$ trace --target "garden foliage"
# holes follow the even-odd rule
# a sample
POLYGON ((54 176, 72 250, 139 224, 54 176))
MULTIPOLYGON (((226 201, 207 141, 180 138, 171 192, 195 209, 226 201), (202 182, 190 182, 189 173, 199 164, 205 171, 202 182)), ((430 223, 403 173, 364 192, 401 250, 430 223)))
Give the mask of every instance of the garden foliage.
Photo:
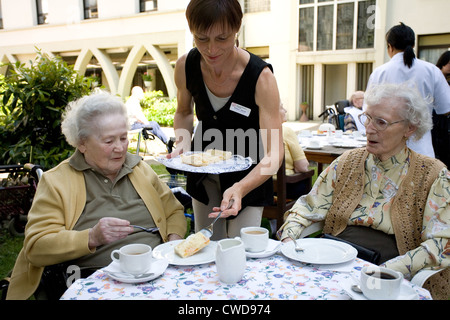
POLYGON ((91 84, 89 79, 79 75, 60 58, 51 57, 38 51, 37 58, 28 65, 18 63, 9 65, 9 73, 0 87, 0 103, 1 107, 0 132, 0 164, 12 164, 29 162, 40 165, 46 169, 50 169, 69 156, 74 150, 65 140, 60 128, 62 113, 69 102, 90 93, 91 84))

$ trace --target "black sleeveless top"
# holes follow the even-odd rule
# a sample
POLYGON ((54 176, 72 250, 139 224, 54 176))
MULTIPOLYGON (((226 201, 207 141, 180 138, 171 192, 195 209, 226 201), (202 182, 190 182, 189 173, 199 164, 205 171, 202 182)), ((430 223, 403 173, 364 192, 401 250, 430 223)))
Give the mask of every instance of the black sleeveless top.
MULTIPOLYGON (((199 122, 194 135, 192 145, 192 151, 203 151, 207 149, 216 149, 229 151, 246 157, 250 156, 253 160, 252 166, 244 171, 219 174, 221 193, 246 176, 264 156, 264 152, 259 125, 259 108, 255 101, 255 91, 257 81, 263 69, 268 66, 272 71, 271 66, 258 57, 250 53, 250 59, 231 97, 221 109, 215 112, 208 97, 200 66, 201 55, 195 47, 188 54, 185 67, 187 88, 192 95, 195 103, 195 111, 199 122)), ((264 206, 272 203, 273 195, 273 183, 271 177, 264 184, 248 193, 242 200, 242 209, 248 206, 264 206)), ((206 174, 187 173, 187 191, 193 198, 207 205, 209 200, 202 182, 206 174)))

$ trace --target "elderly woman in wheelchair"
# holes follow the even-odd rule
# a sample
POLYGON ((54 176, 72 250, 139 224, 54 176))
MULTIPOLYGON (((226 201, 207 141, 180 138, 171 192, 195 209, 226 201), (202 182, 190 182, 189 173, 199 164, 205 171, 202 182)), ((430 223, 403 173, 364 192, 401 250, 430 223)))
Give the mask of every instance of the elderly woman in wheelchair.
POLYGON ((7 299, 26 299, 34 294, 38 298, 43 294, 48 298, 58 298, 67 288, 65 281, 61 280, 62 274, 75 265, 84 277, 110 263, 110 253, 128 243, 144 243, 153 247, 163 242, 184 238, 186 230, 186 223, 183 206, 178 202, 169 188, 139 156, 128 153, 128 121, 126 107, 120 99, 108 93, 102 92, 89 95, 69 104, 63 117, 62 131, 69 143, 76 148, 74 154, 68 159, 44 173, 39 183, 32 207, 29 213, 23 248, 19 254, 11 278, 7 299), (154 233, 148 233, 132 226, 138 225, 159 230, 154 233))

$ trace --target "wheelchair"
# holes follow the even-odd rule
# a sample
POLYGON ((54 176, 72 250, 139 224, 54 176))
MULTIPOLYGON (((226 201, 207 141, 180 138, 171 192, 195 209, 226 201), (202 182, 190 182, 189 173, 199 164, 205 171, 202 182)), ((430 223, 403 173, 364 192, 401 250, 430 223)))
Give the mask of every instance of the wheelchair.
MULTIPOLYGON (((14 236, 23 236, 27 220, 27 215, 30 209, 36 189, 38 183, 44 170, 41 166, 27 163, 23 165, 0 165, 0 174, 4 177, 1 179, 0 192, 0 218, 2 225, 7 225, 8 231, 14 236)), ((9 277, 0 280, 0 299, 5 301, 8 285, 9 287, 9 277)))

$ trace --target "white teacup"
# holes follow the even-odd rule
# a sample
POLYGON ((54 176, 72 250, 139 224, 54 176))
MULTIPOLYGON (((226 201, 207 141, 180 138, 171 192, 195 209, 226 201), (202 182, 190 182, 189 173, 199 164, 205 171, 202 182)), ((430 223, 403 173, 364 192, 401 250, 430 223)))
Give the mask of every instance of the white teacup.
POLYGON ((241 238, 244 244, 245 250, 249 252, 260 252, 265 251, 268 245, 268 238, 269 240, 268 231, 266 228, 258 227, 244 227, 240 231, 241 238))
POLYGON ((135 275, 143 273, 150 269, 152 261, 152 248, 145 244, 131 244, 124 246, 118 250, 111 251, 111 259, 118 262, 122 271, 135 275), (118 255, 118 258, 115 256, 118 255))
POLYGON ((342 138, 343 134, 343 130, 336 130, 335 133, 335 137, 338 138, 342 138))
POLYGON ((309 143, 309 147, 315 148, 319 148, 320 146, 320 142, 319 140, 311 139, 309 143))
POLYGON ((375 300, 392 300, 397 299, 400 294, 401 285, 403 280, 403 275, 399 272, 386 268, 375 266, 364 267, 361 271, 360 280, 360 286, 363 293, 368 299, 375 300))

